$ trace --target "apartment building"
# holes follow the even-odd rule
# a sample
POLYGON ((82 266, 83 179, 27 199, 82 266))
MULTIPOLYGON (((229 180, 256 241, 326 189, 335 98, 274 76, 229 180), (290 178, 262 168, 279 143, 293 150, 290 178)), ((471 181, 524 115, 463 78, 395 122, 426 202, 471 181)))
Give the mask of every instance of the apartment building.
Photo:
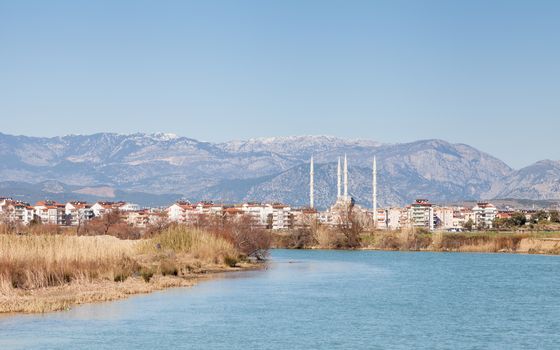
POLYGON ((291 207, 285 205, 279 204, 272 204, 272 213, 271 228, 274 230, 279 230, 288 229, 293 226, 293 216, 291 207))
POLYGON ((46 200, 37 202, 34 207, 34 214, 40 219, 43 224, 64 225, 65 223, 65 205, 57 202, 53 201, 46 200))
POLYGON ((454 228, 454 209, 450 207, 434 207, 434 212, 435 228, 442 230, 448 230, 454 228))
POLYGON ((423 228, 427 229, 431 231, 434 230, 434 209, 432 205, 428 200, 424 199, 417 199, 414 203, 409 206, 408 213, 408 217, 410 226, 414 228, 423 228))
POLYGON ((493 223, 498 213, 498 209, 493 205, 489 203, 485 202, 480 202, 474 207, 473 207, 472 211, 474 214, 474 221, 477 227, 488 228, 493 228, 493 223))
POLYGON ((387 228, 390 230, 398 230, 405 227, 409 227, 409 219, 408 208, 393 207, 387 210, 387 228))
POLYGON ((272 219, 273 209, 272 205, 268 204, 254 203, 244 203, 240 208, 243 214, 249 216, 252 220, 253 224, 259 227, 264 228, 268 228, 272 226, 272 219))
POLYGON ((0 213, 2 216, 3 220, 7 220, 10 222, 16 223, 18 222, 27 225, 33 220, 34 216, 34 209, 27 203, 19 201, 14 200, 10 198, 0 198, 0 213))
POLYGON ((86 202, 80 201, 72 201, 65 204, 65 221, 67 225, 75 226, 79 225, 85 221, 91 220, 95 216, 91 205, 86 202))

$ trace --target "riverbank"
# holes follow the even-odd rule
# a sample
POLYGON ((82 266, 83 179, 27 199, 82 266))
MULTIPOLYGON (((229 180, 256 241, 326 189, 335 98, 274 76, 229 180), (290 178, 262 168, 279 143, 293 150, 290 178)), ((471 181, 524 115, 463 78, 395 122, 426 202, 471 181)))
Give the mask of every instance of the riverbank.
POLYGON ((348 234, 334 230, 320 229, 313 231, 288 231, 277 233, 274 237, 273 244, 274 248, 299 249, 340 249, 398 251, 464 252, 537 254, 560 255, 560 232, 476 232, 458 233, 436 232, 432 233, 409 231, 385 231, 363 232, 348 241, 348 234))
POLYGON ((505 344, 512 349, 558 349, 557 324, 559 312, 560 259, 551 256, 510 254, 465 254, 306 250, 272 250, 270 267, 264 271, 219 276, 213 281, 204 281, 194 288, 175 288, 109 303, 92 304, 64 312, 0 318, 0 349, 26 350, 31 349, 217 349, 240 350, 259 347, 274 350, 317 348, 324 349, 436 349, 445 348, 461 350, 479 348, 503 349, 505 344))
POLYGON ((231 241, 206 232, 175 226, 150 239, 136 240, 123 240, 110 236, 70 236, 56 235, 34 236, 0 235, 0 313, 37 313, 64 310, 78 304, 107 301, 125 298, 130 295, 146 293, 172 287, 189 287, 218 273, 258 268, 258 264, 248 262, 231 241))
POLYGON ((131 277, 122 282, 116 282, 108 280, 80 281, 58 286, 27 290, 16 289, 6 294, 0 292, 0 314, 21 313, 42 313, 67 310, 76 305, 112 301, 122 299, 138 294, 145 294, 164 289, 178 287, 191 287, 204 280, 215 277, 221 273, 254 269, 259 267, 252 264, 243 264, 238 267, 233 268, 218 266, 211 270, 204 270, 199 273, 182 276, 168 276, 156 275, 147 283, 142 277, 131 277))
POLYGON ((430 251, 435 252, 464 252, 497 253, 537 254, 554 255, 560 255, 560 237, 559 233, 539 234, 492 232, 460 233, 440 233, 415 235, 408 233, 391 233, 378 235, 364 245, 361 249, 372 250, 430 251))

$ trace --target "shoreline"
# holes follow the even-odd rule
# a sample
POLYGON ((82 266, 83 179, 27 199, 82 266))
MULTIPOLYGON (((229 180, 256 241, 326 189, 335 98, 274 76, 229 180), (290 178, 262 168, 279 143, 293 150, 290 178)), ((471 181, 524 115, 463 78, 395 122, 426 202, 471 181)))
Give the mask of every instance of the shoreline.
POLYGON ((195 286, 200 282, 216 278, 223 274, 234 272, 239 272, 259 270, 265 267, 265 263, 242 263, 237 267, 213 266, 200 272, 182 276, 154 276, 149 282, 145 282, 141 276, 130 277, 122 282, 116 282, 109 280, 77 281, 63 285, 30 290, 14 290, 8 294, 0 293, 0 317, 6 317, 25 314, 36 314, 65 311, 79 305, 108 302, 124 299, 134 295, 146 294, 171 288, 182 288, 195 286))
POLYGON ((147 293, 173 287, 191 287, 201 281, 224 273, 258 269, 263 265, 247 257, 247 252, 239 247, 239 239, 250 239, 244 236, 229 237, 227 232, 215 233, 178 225, 165 228, 151 237, 137 240, 122 239, 112 236, 38 235, 0 235, 0 314, 25 313, 43 313, 68 309, 75 305, 123 299, 130 295, 147 293))
MULTIPOLYGON (((109 280, 77 281, 63 285, 30 290, 15 290, 8 294, 0 293, 0 318, 28 314, 41 314, 54 312, 67 311, 76 306, 87 304, 95 304, 126 299, 131 296, 147 294, 172 288, 189 288, 211 279, 218 278, 222 275, 235 272, 246 272, 260 270, 266 267, 266 263, 242 263, 235 267, 229 267, 221 265, 211 266, 199 272, 181 276, 166 276, 160 275, 154 276, 149 282, 145 282, 141 276, 130 277, 122 282, 116 282, 109 280)), ((544 251, 532 252, 528 250, 492 251, 471 249, 465 250, 457 249, 453 250, 435 249, 390 249, 370 246, 351 249, 342 249, 318 247, 292 248, 275 247, 271 249, 306 250, 363 251, 409 252, 442 253, 503 254, 560 256, 557 251, 551 252, 544 251)), ((554 242, 559 245, 560 239, 544 239, 554 242)))
POLYGON ((409 250, 379 248, 373 247, 363 247, 350 249, 348 248, 332 248, 318 247, 296 248, 275 247, 271 250, 278 249, 292 250, 327 251, 367 251, 390 252, 417 253, 446 253, 469 254, 496 254, 519 255, 529 255, 552 256, 560 256, 560 253, 540 252, 509 251, 494 251, 472 250, 448 250, 426 249, 409 250))
MULTIPOLYGON (((483 254, 502 255, 500 254, 509 255, 529 255, 552 256, 560 256, 560 253, 538 252, 512 251, 494 251, 472 250, 445 250, 429 249, 407 250, 394 250, 378 248, 371 248, 366 247, 362 248, 354 249, 357 251, 375 251, 392 252, 415 253, 437 253, 460 254, 483 254)), ((321 248, 317 248, 318 250, 322 250, 321 248)), ((323 250, 329 250, 328 248, 323 250)))
POLYGON ((466 234, 442 234, 417 235, 404 232, 385 232, 381 233, 363 235, 360 243, 350 246, 338 244, 327 241, 328 244, 308 244, 291 245, 289 240, 290 236, 278 236, 273 247, 283 249, 308 249, 312 250, 319 249, 325 250, 388 251, 465 253, 484 253, 554 255, 560 255, 560 235, 556 232, 554 236, 545 237, 511 234, 513 235, 495 235, 484 233, 466 234))

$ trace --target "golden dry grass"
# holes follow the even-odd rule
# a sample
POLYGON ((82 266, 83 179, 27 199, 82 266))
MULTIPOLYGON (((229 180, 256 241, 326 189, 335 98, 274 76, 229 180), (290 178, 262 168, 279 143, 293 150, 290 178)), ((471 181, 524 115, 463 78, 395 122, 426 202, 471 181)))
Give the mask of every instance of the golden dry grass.
POLYGON ((479 252, 494 253, 499 252, 522 253, 532 252, 546 254, 558 254, 560 250, 560 238, 555 234, 550 234, 546 236, 537 233, 489 232, 463 233, 456 233, 434 232, 430 234, 418 234, 408 231, 386 231, 366 234, 363 241, 368 243, 363 247, 368 249, 395 250, 449 251, 454 252, 479 252))
POLYGON ((228 270, 239 254, 232 244, 224 239, 203 231, 178 226, 166 230, 152 238, 144 240, 123 240, 110 236, 33 235, 26 236, 10 235, 0 235, 0 312, 40 312, 65 309, 72 304, 94 301, 113 300, 130 294, 143 293, 169 286, 189 285, 193 276, 205 272, 221 271, 228 270))
POLYGON ((323 226, 319 226, 315 232, 315 240, 317 243, 317 247, 323 249, 330 249, 336 247, 337 235, 335 232, 323 226))
POLYGON ((65 310, 69 308, 73 305, 86 303, 110 301, 125 298, 130 295, 139 294, 143 294, 171 287, 185 287, 194 285, 197 280, 165 276, 156 276, 148 284, 142 278, 130 278, 121 283, 117 283, 107 280, 98 280, 90 282, 78 281, 68 284, 52 287, 33 290, 22 290, 16 289, 11 291, 9 295, 0 294, 0 312, 5 313, 41 313, 55 311, 65 310))
POLYGON ((56 235, 24 236, 5 235, 0 235, 0 290, 5 291, 10 288, 33 289, 58 285, 77 280, 91 280, 99 278, 114 279, 117 275, 133 268, 134 262, 132 258, 138 242, 120 240, 109 236, 83 237, 56 235))
POLYGON ((176 226, 166 229, 161 233, 153 238, 142 243, 140 251, 150 254, 155 254, 161 252, 171 252, 179 254, 184 254, 190 257, 201 261, 218 263, 228 257, 238 257, 238 253, 233 244, 220 237, 208 233, 204 231, 183 226, 176 226))

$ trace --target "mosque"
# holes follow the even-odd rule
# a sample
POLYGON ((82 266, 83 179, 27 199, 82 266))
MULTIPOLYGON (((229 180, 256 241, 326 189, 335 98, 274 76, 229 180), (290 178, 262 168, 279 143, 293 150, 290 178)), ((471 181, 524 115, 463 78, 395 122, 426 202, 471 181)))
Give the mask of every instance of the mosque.
MULTIPOLYGON (((338 158, 337 177, 337 198, 335 202, 324 214, 324 221, 331 222, 335 222, 340 214, 335 213, 348 213, 350 209, 359 209, 363 212, 367 212, 367 210, 360 207, 355 204, 355 200, 348 194, 348 160, 345 154, 342 165, 341 157, 338 158)), ((377 213, 377 163, 375 155, 374 157, 372 167, 372 202, 373 206, 372 211, 372 219, 375 226, 377 222, 377 219, 374 214, 377 213)), ((309 191, 310 204, 310 208, 315 208, 314 197, 314 160, 311 156, 310 165, 310 187, 309 191)))

